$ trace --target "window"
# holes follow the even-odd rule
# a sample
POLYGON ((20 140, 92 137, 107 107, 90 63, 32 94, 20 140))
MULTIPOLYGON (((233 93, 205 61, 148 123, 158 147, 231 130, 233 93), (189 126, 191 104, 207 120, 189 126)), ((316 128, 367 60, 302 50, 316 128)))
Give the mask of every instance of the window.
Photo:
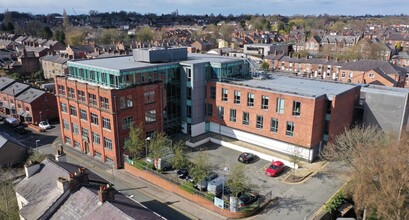
POLYGON ((187 117, 190 118, 191 118, 192 114, 192 107, 188 105, 187 106, 186 110, 187 112, 187 117))
POLYGON ((188 87, 186 89, 186 94, 187 100, 191 100, 192 96, 192 88, 188 87))
POLYGON ((277 98, 277 101, 276 112, 280 114, 284 114, 284 100, 280 98, 277 98))
POLYGON ((94 94, 88 93, 88 100, 89 104, 96 106, 97 104, 96 95, 94 94))
POLYGON ((84 102, 86 101, 85 94, 85 92, 81 90, 77 90, 77 92, 78 100, 84 102))
POLYGON ((126 97, 124 96, 120 97, 120 109, 123 109, 133 107, 133 102, 132 95, 127 95, 126 97))
POLYGON ((296 101, 293 101, 293 111, 292 115, 295 116, 300 116, 300 113, 301 103, 296 101))
POLYGON ((88 129, 84 128, 81 128, 81 132, 82 136, 88 138, 89 137, 89 133, 88 129))
POLYGON ((268 107, 269 97, 267 96, 262 96, 262 102, 261 109, 268 109, 268 107))
POLYGON ((345 78, 346 77, 346 73, 343 71, 341 75, 342 78, 345 78))
POLYGON ((70 130, 70 126, 68 121, 64 120, 63 121, 63 125, 64 129, 68 130, 69 131, 70 130))
POLYGON ((222 101, 228 101, 228 90, 223 88, 222 89, 222 101))
POLYGON ((110 130, 111 130, 111 126, 110 119, 108 118, 102 117, 103 123, 103 128, 110 130))
POLYGON ((242 123, 244 125, 249 125, 249 113, 247 112, 243 112, 243 116, 242 123))
POLYGON ((352 78, 353 76, 353 72, 350 72, 349 74, 349 78, 352 78))
POLYGON ((58 94, 64 96, 66 95, 65 91, 65 87, 61 85, 58 85, 58 94))
POLYGON ((92 124, 99 125, 98 115, 94 113, 91 113, 91 122, 92 124))
POLYGON ((232 122, 236 122, 236 110, 234 109, 230 109, 230 121, 232 122))
POLYGON ((76 148, 80 148, 80 143, 76 141, 74 141, 74 147, 76 148))
POLYGON ((240 91, 234 91, 234 103, 236 104, 240 104, 240 98, 241 94, 240 91))
POLYGON ((144 93, 145 103, 146 104, 154 103, 155 101, 155 91, 148 91, 150 92, 146 92, 144 93))
POLYGON ((294 128, 294 122, 287 122, 286 133, 287 136, 293 136, 294 128))
POLYGON ((256 118, 256 128, 258 128, 262 129, 263 127, 263 116, 257 115, 256 118))
POLYGON ((68 98, 76 99, 75 98, 75 90, 73 88, 67 87, 68 93, 68 98))
POLYGON ((65 142, 66 144, 71 146, 72 144, 71 139, 69 137, 65 137, 65 142))
POLYGON ((73 123, 72 122, 72 126, 73 132, 74 134, 79 135, 79 132, 78 125, 77 125, 73 123))
POLYGON ((187 81, 191 81, 192 77, 192 70, 189 68, 186 69, 187 77, 187 81))
POLYGON ((145 112, 145 122, 148 123, 156 122, 156 110, 152 110, 145 112))
POLYGON ((80 118, 83 120, 87 121, 87 114, 86 110, 82 109, 80 109, 80 118))
POLYGON ((112 150, 112 141, 109 139, 105 137, 104 138, 104 148, 109 149, 107 150, 112 150))
POLYGON ((333 101, 327 100, 326 107, 326 114, 331 114, 332 108, 332 102, 333 101))
POLYGON ((77 116, 77 112, 75 107, 74 106, 70 106, 70 111, 71 115, 76 117, 77 116))
POLYGON ((369 76, 367 77, 371 78, 375 78, 375 74, 373 73, 369 73, 369 76))
POLYGON ((216 87, 212 86, 210 86, 210 98, 212 99, 216 99, 216 87))
MULTIPOLYGON (((30 108, 29 107, 25 107, 26 112, 27 111, 30 111, 30 108)), ((64 103, 65 107, 65 112, 67 112, 66 105, 64 103)), ((62 104, 63 104, 63 103, 62 102, 62 104)))
MULTIPOLYGON (((61 103, 61 111, 65 113, 69 112, 67 110, 67 105, 65 103, 61 103)), ((27 108, 26 111, 28 111, 27 108)))
POLYGON ((223 106, 219 106, 218 109, 218 118, 220 119, 224 119, 224 107, 223 106))
POLYGON ((250 93, 248 93, 247 102, 247 106, 252 107, 254 106, 254 94, 250 93))
POLYGON ((133 116, 129 116, 122 119, 122 128, 125 129, 129 129, 133 124, 133 116))
POLYGON ((100 96, 102 97, 100 97, 100 102, 101 108, 105 109, 109 109, 109 99, 105 97, 100 96))
POLYGON ((92 133, 92 137, 93 143, 98 144, 99 146, 100 142, 100 135, 93 132, 92 133))
POLYGON ((211 104, 207 104, 207 112, 206 112, 208 117, 209 115, 211 117, 213 114, 213 105, 211 104))
POLYGON ((278 132, 278 119, 276 118, 271 118, 271 124, 270 131, 276 133, 278 132))

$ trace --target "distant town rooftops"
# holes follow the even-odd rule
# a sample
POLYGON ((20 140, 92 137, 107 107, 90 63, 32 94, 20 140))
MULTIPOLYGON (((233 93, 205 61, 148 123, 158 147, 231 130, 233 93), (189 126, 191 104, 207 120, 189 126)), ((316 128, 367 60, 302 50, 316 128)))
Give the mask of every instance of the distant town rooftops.
POLYGON ((261 79, 251 79, 245 80, 231 81, 227 82, 227 83, 260 89, 264 89, 281 93, 290 94, 298 96, 315 98, 320 96, 325 95, 332 101, 332 97, 336 96, 356 87, 356 85, 342 83, 329 81, 323 81, 311 79, 290 77, 286 76, 274 76, 269 79, 259 80, 261 79))

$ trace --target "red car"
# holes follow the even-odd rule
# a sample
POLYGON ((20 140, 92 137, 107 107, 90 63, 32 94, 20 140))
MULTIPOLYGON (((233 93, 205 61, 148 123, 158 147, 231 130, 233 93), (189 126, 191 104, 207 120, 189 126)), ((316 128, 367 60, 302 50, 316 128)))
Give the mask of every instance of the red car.
POLYGON ((273 177, 277 175, 283 170, 285 166, 283 162, 279 161, 274 161, 266 168, 265 173, 268 176, 273 177))

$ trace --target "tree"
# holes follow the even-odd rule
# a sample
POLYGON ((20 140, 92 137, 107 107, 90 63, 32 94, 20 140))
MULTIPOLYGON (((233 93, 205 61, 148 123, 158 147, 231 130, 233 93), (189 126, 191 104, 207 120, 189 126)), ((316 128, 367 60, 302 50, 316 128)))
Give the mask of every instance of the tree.
POLYGON ((262 69, 264 70, 268 70, 269 68, 269 64, 268 63, 264 61, 261 66, 262 69))
MULTIPOLYGON (((71 28, 70 30, 66 32, 66 40, 68 45, 75 46, 80 45, 84 42, 85 34, 82 29, 71 28)), ((64 33, 63 31, 62 33, 64 33)))
POLYGON ((243 164, 236 163, 232 168, 230 172, 227 177, 226 185, 230 188, 230 192, 231 191, 233 196, 237 197, 239 194, 244 192, 250 188, 249 179, 250 178, 245 175, 245 165, 243 164))
POLYGON ((42 30, 38 31, 37 36, 41 38, 49 39, 52 38, 53 34, 53 33, 50 28, 51 27, 44 27, 42 30))
POLYGON ((63 26, 64 30, 66 30, 71 26, 70 21, 65 9, 63 9, 63 16, 62 14, 63 18, 63 26))
POLYGON ((373 127, 364 127, 360 126, 346 131, 340 135, 330 144, 324 148, 324 158, 333 161, 343 161, 350 165, 351 169, 348 175, 351 179, 347 192, 351 195, 357 208, 362 210, 365 209, 371 214, 375 214, 379 219, 409 219, 409 210, 407 207, 409 203, 409 165, 407 155, 409 155, 409 140, 406 136, 400 139, 393 134, 387 134, 373 127))
POLYGON ((16 175, 9 170, 0 170, 0 219, 19 219, 18 207, 17 205, 16 196, 13 187, 12 177, 16 175))
POLYGON ((298 166, 301 161, 301 151, 297 149, 294 148, 289 156, 291 164, 292 162, 293 164, 294 176, 296 173, 296 166, 298 166))
POLYGON ((168 137, 164 133, 160 132, 156 133, 155 132, 153 136, 151 139, 148 144, 148 153, 149 157, 153 159, 155 167, 158 168, 158 162, 160 158, 167 154, 171 150, 170 147, 170 141, 168 137))
POLYGON ((143 140, 144 133, 141 127, 142 126, 137 126, 131 125, 129 133, 129 138, 125 140, 124 145, 124 149, 131 157, 135 157, 145 149, 146 145, 144 138, 143 140))
POLYGON ((206 153, 202 152, 200 153, 195 155, 192 160, 193 165, 190 167, 189 168, 189 172, 190 176, 194 179, 195 182, 202 180, 208 175, 211 169, 211 167, 209 163, 208 162, 208 156, 206 153))
POLYGON ((60 27, 56 29, 53 34, 54 39, 55 39, 60 42, 64 43, 65 41, 65 35, 64 30, 60 27))
POLYGON ((141 42, 150 42, 153 38, 153 34, 152 30, 148 27, 143 27, 143 28, 139 30, 136 34, 136 38, 141 42))
POLYGON ((186 167, 188 163, 188 160, 185 151, 185 145, 183 141, 178 141, 173 147, 174 156, 171 160, 171 162, 172 166, 176 169, 181 169, 186 167))

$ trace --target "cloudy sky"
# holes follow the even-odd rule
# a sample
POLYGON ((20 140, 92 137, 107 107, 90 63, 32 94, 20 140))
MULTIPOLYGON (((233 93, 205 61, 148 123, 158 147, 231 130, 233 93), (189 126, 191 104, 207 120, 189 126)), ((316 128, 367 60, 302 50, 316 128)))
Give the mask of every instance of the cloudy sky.
POLYGON ((311 15, 317 15, 326 13, 332 15, 363 15, 368 14, 377 15, 409 14, 409 1, 407 0, 0 0, 0 12, 3 12, 7 9, 11 11, 30 12, 35 14, 61 13, 65 8, 68 14, 86 14, 91 10, 96 10, 100 12, 125 11, 134 11, 143 14, 147 13, 168 14, 177 9, 180 14, 195 14, 202 15, 212 13, 216 15, 220 13, 224 15, 235 14, 273 14, 292 15, 296 14, 311 15))

